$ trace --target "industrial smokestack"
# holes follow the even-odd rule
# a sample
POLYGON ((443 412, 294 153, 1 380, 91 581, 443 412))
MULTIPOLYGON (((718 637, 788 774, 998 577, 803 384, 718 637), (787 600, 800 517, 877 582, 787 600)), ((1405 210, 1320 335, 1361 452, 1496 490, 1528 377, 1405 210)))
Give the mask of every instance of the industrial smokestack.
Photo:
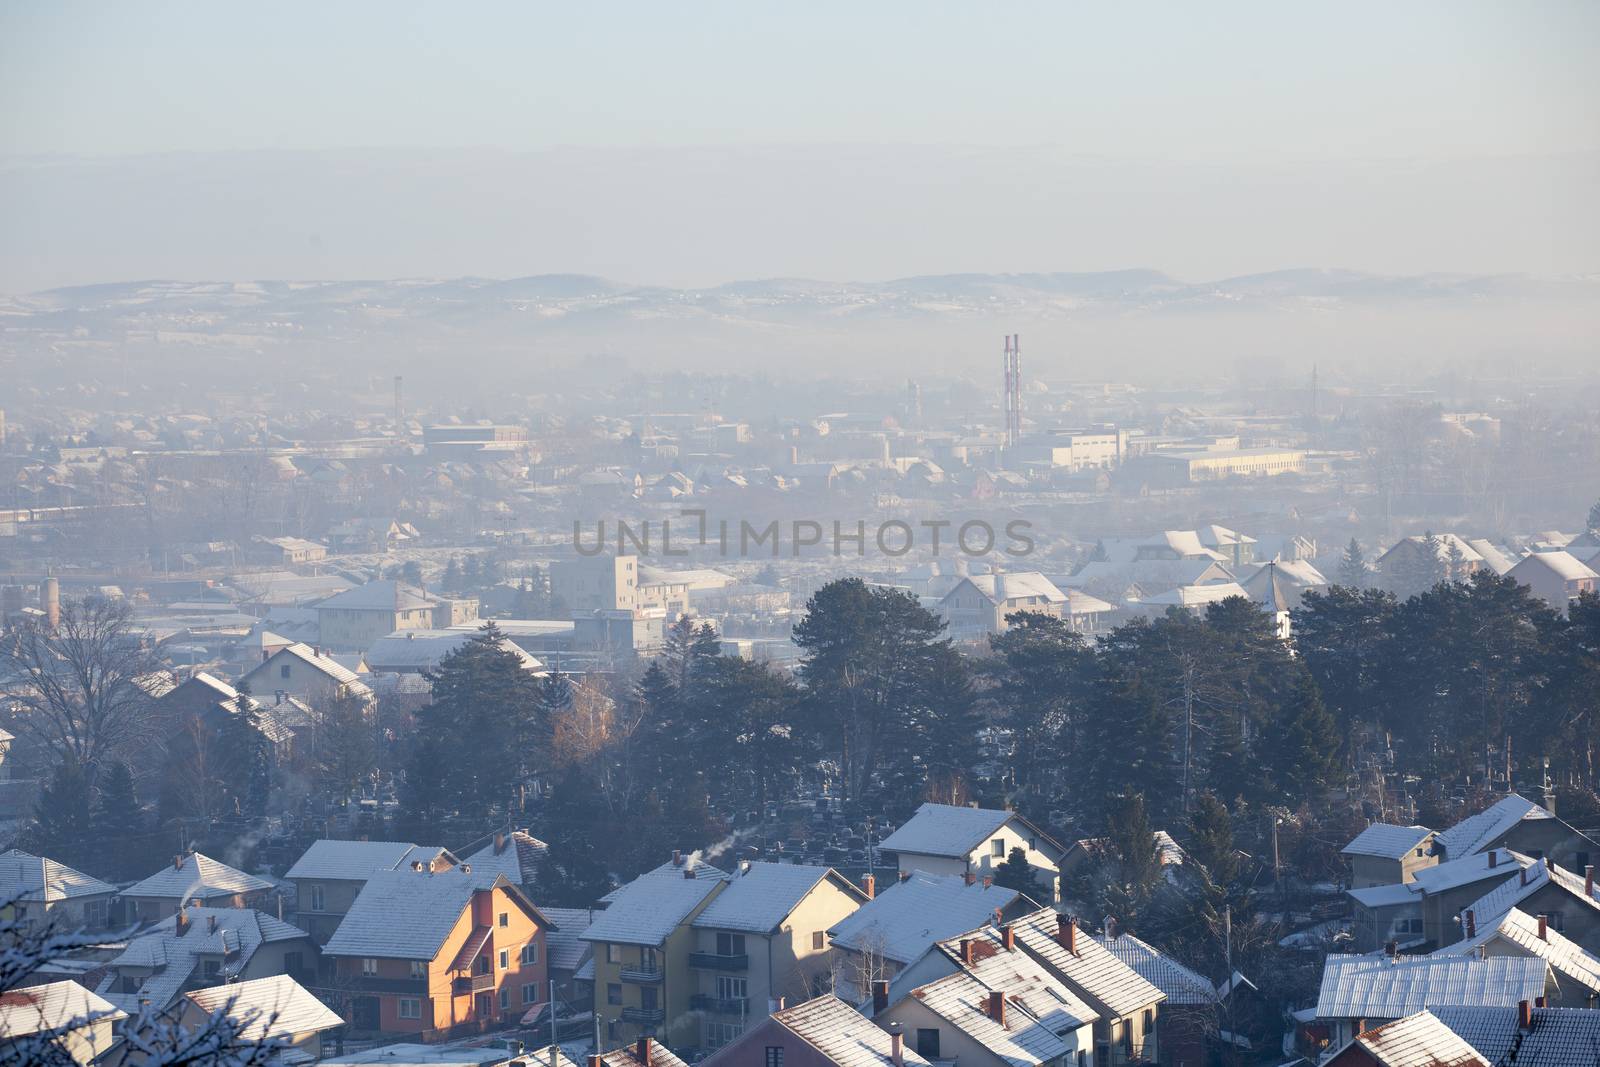
POLYGON ((42 608, 46 616, 47 627, 53 633, 59 629, 60 621, 60 596, 58 579, 52 576, 45 579, 43 585, 41 594, 42 608))

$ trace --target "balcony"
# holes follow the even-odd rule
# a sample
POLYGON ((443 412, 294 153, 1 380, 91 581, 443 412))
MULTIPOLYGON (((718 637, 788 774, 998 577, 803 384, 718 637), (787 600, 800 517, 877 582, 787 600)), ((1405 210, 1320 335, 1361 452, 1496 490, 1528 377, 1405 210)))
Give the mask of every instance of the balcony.
POLYGON ((457 977, 453 983, 453 990, 456 995, 488 991, 492 991, 495 987, 495 980, 493 974, 475 974, 468 977, 457 977))
POLYGON ((624 1021, 642 1025, 660 1025, 664 1020, 664 1008, 624 1007, 621 1012, 621 1017, 624 1021))
POLYGON ((664 979, 664 972, 658 967, 648 967, 621 968, 619 975, 621 981, 636 984, 660 984, 664 979))
POLYGON ((748 970, 748 958, 747 954, 725 955, 708 952, 694 952, 689 955, 688 961, 691 967, 702 969, 737 972, 742 972, 748 970))
MULTIPOLYGON (((355 979, 353 984, 357 991, 368 993, 386 993, 406 995, 427 996, 428 984, 426 978, 383 978, 372 976, 362 976, 355 979)), ((312 981, 304 984, 314 986, 319 983, 312 981)))
POLYGON ((690 997, 691 1009, 714 1014, 734 1016, 745 1018, 748 1013, 748 998, 723 998, 707 995, 696 994, 690 997))

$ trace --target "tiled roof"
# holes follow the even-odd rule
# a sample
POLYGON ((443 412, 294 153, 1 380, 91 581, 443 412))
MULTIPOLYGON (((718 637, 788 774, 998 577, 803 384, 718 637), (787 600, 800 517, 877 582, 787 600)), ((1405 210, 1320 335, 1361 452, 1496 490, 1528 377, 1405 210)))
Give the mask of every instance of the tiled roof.
POLYGON ((1214 1004, 1217 999, 1216 989, 1205 977, 1130 934, 1123 933, 1113 937, 1103 936, 1097 939, 1099 944, 1164 994, 1167 1003, 1177 1005, 1214 1004))
POLYGON ((1526 867, 1526 873, 1510 878, 1482 896, 1471 905, 1479 930, 1498 923, 1499 918, 1512 908, 1519 905, 1547 885, 1552 884, 1591 908, 1600 909, 1600 901, 1586 893, 1586 880, 1542 861, 1526 867))
POLYGON ((1492 1063, 1508 1067, 1592 1067, 1600 1060, 1600 1011, 1576 1008, 1532 1008, 1530 1029, 1520 1030, 1518 1008, 1441 1007, 1432 1011, 1441 1021, 1492 1063))
POLYGON ((1007 1003, 1005 1024, 993 1019, 985 1009, 992 987, 964 970, 913 990, 911 994, 932 1012, 1008 1063, 1020 1067, 1032 1067, 1048 1063, 1070 1054, 1071 1047, 1056 1030, 1071 1031, 1074 1021, 1065 1005, 1058 1005, 1046 994, 1032 998, 1046 1017, 1041 1018, 1020 1004, 1007 1003))
POLYGON ((410 864, 406 863, 414 852, 433 852, 408 842, 368 841, 321 839, 312 843, 284 876, 289 879, 318 879, 364 881, 379 870, 394 870, 410 864))
POLYGON ((454 867, 439 872, 406 870, 377 872, 367 881, 323 951, 326 955, 417 960, 434 960, 476 891, 496 883, 454 867))
POLYGON ((1432 832, 1429 828, 1418 825, 1406 826, 1376 822, 1370 825, 1340 851, 1345 855, 1356 855, 1399 860, 1409 855, 1425 841, 1432 832))
MULTIPOLYGON (((646 872, 639 877, 665 877, 683 880, 685 869, 693 871, 697 879, 725 880, 729 878, 728 873, 691 855, 667 862, 646 872)), ((603 903, 609 903, 619 897, 629 886, 625 885, 617 888, 600 898, 603 903)))
POLYGON ((1381 1067, 1488 1067, 1487 1061, 1470 1045, 1428 1011, 1424 1010, 1362 1033, 1355 1040, 1381 1067))
POLYGON ((502 874, 513 884, 530 885, 537 881, 539 866, 549 847, 547 843, 520 829, 506 835, 502 848, 497 852, 494 840, 463 860, 475 870, 502 874))
MULTIPOLYGON (((835 996, 825 995, 773 1014, 774 1020, 821 1053, 828 1062, 840 1067, 892 1067, 890 1035, 835 996)), ((909 1047, 902 1047, 902 1062, 911 1067, 928 1067, 928 1062, 909 1047)))
POLYGON ((0 854, 0 900, 59 901, 94 895, 108 895, 116 892, 115 887, 60 863, 16 849, 0 854))
POLYGON ((1080 930, 1074 942, 1075 951, 1070 953, 1057 940, 1058 917, 1054 909, 1046 908, 1014 921, 1012 926, 1017 942, 1049 971, 1115 1016, 1129 1016, 1150 1005, 1165 999, 1162 991, 1120 960, 1086 932, 1080 930))
POLYGON ((305 931, 253 909, 199 907, 187 909, 188 931, 177 934, 177 916, 169 917, 128 943, 121 954, 106 964, 111 972, 99 991, 129 1011, 137 1011, 141 1000, 147 999, 155 1010, 169 1005, 186 983, 203 955, 226 959, 220 978, 236 976, 247 967, 254 952, 262 944, 310 937, 305 931), (156 969, 134 994, 107 994, 119 968, 156 969))
MULTIPOLYGON (((636 1044, 631 1044, 600 1055, 604 1067, 646 1067, 646 1063, 636 1056, 636 1044)), ((684 1062, 658 1041, 646 1037, 650 1043, 648 1064, 652 1067, 688 1067, 684 1062)))
POLYGON ((954 858, 964 857, 1014 816, 1012 811, 976 808, 930 803, 923 803, 911 819, 882 841, 879 847, 887 851, 954 858))
POLYGON ((599 914, 590 909, 542 907, 541 911, 554 926, 546 929, 546 948, 549 968, 574 971, 580 966, 589 950, 588 943, 580 936, 588 929, 594 915, 599 914))
POLYGON ((1475 954, 1480 947, 1496 942, 1510 946, 1519 954, 1536 956, 1545 960, 1557 973, 1588 989, 1592 995, 1600 995, 1600 959, 1547 924, 1544 937, 1540 938, 1537 918, 1513 907, 1495 924, 1477 924, 1478 934, 1438 950, 1436 956, 1466 956, 1475 954))
POLYGON ((1543 960, 1532 957, 1407 957, 1331 955, 1326 958, 1316 1013, 1318 1018, 1396 1019, 1424 1009, 1444 1005, 1513 1006, 1522 1000, 1531 1001, 1544 994, 1549 969, 1543 960))
POLYGON ((1520 868, 1532 863, 1531 859, 1502 848, 1496 848, 1480 854, 1474 853, 1414 871, 1412 884, 1418 891, 1428 894, 1435 894, 1480 882, 1510 878, 1515 879, 1520 868))
POLYGON ((227 1018, 240 1025, 239 1037, 253 1041, 269 1037, 287 1038, 321 1031, 344 1025, 344 1020, 288 975, 274 975, 249 981, 195 990, 185 994, 186 998, 208 1014, 223 1010, 227 1018))
POLYGON ((1457 823, 1437 835, 1436 844, 1444 851, 1446 859, 1457 859, 1478 852, 1524 819, 1546 819, 1554 817, 1533 802, 1516 794, 1510 794, 1484 810, 1457 823))
POLYGON ((74 981, 68 980, 12 989, 0 994, 0 1041, 24 1037, 44 1032, 58 1031, 88 1022, 113 1022, 126 1018, 127 1014, 112 1003, 74 981))
POLYGON ((315 605, 318 609, 363 610, 387 610, 396 611, 425 609, 432 606, 432 601, 419 589, 394 580, 372 581, 340 593, 315 605))
POLYGON ((917 959, 933 944, 971 929, 989 919, 995 910, 1008 908, 1023 894, 997 885, 967 884, 960 876, 935 876, 915 871, 908 880, 890 885, 862 907, 832 927, 829 932, 831 943, 844 949, 880 955, 903 965, 917 959))
POLYGON ((594 922, 581 936, 586 941, 658 946, 710 896, 726 885, 726 880, 718 878, 697 878, 647 873, 612 894, 607 908, 596 915, 594 922))
POLYGON ((273 889, 273 883, 238 870, 199 853, 190 853, 183 857, 180 865, 168 865, 122 892, 125 897, 170 899, 175 901, 209 899, 225 895, 257 892, 273 889))
POLYGON ((559 1046, 547 1046, 534 1051, 524 1051, 521 1058, 536 1067, 550 1067, 553 1054, 555 1067, 585 1067, 585 1065, 574 1060, 559 1046))
POLYGON ((817 885, 831 876, 844 892, 863 902, 866 894, 828 867, 761 862, 753 862, 735 874, 726 887, 693 921, 695 927, 763 934, 773 932, 817 885))

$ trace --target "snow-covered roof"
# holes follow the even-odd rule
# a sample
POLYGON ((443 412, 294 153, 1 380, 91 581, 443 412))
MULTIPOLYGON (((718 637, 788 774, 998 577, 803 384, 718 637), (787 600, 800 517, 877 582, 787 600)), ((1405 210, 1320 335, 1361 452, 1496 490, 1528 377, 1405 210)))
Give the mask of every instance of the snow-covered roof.
POLYGON ((1347 895, 1369 909, 1415 904, 1420 908, 1421 896, 1411 883, 1394 883, 1385 885, 1365 887, 1347 890, 1347 895))
POLYGON ((1469 1044, 1432 1014, 1425 1010, 1363 1032, 1353 1042, 1363 1048, 1380 1067, 1488 1067, 1487 1061, 1469 1044))
POLYGON ((317 604, 317 609, 407 611, 430 608, 434 602, 421 590, 394 580, 378 580, 347 590, 317 604))
POLYGON ((110 972, 98 991, 130 1012, 138 1010, 141 1000, 148 1000, 153 1008, 159 1009, 169 1005, 188 981, 202 957, 214 957, 223 963, 216 977, 226 979, 243 973, 260 944, 310 938, 305 931, 254 909, 198 907, 185 911, 186 931, 178 933, 178 916, 170 916, 129 942, 121 953, 106 964, 110 972), (154 969, 135 993, 109 993, 120 968, 154 969))
POLYGON ((652 1038, 640 1038, 640 1040, 649 1042, 648 1060, 641 1060, 637 1054, 637 1043, 631 1043, 620 1048, 601 1054, 600 1059, 603 1067, 688 1067, 683 1061, 658 1041, 652 1038))
MULTIPOLYGON (((893 1067, 890 1035, 835 996, 827 994, 801 1004, 773 1013, 772 1019, 818 1051, 826 1062, 842 1067, 893 1067)), ((909 1047, 902 1047, 902 1062, 913 1067, 930 1067, 929 1062, 909 1047)))
POLYGON ((1476 954, 1480 948, 1496 942, 1511 947, 1516 953, 1541 957, 1560 975, 1586 988, 1593 995, 1600 995, 1600 959, 1549 925, 1541 938, 1537 917, 1512 907, 1497 923, 1477 926, 1477 936, 1464 939, 1434 952, 1436 956, 1466 956, 1476 954))
POLYGON ((168 899, 178 901, 211 899, 216 897, 265 891, 273 888, 273 883, 238 870, 202 854, 195 852, 184 855, 179 863, 168 865, 123 891, 124 897, 168 899))
POLYGON ((1385 955, 1331 955, 1326 958, 1316 1012, 1317 1018, 1397 1019, 1426 1008, 1443 1005, 1512 1006, 1544 995, 1549 969, 1544 961, 1535 957, 1404 957, 1397 960, 1385 955))
POLYGON ((1045 908, 1012 922, 1016 942, 1051 972, 1115 1016, 1129 1016, 1164 999, 1162 991, 1103 947, 1099 942, 1083 931, 1074 939, 1074 951, 1070 952, 1056 939, 1061 920, 1053 908, 1045 908))
MULTIPOLYGON (((726 880, 730 876, 727 872, 702 860, 697 855, 691 854, 687 856, 679 856, 648 871, 639 877, 665 877, 683 879, 685 870, 692 871, 697 879, 726 880)), ((609 904, 620 896, 629 887, 625 885, 613 890, 600 898, 601 902, 609 904)))
MULTIPOLYGON (((400 630, 378 639, 365 652, 364 659, 373 671, 416 672, 435 669, 445 658, 482 635, 479 630, 441 629, 400 630)), ((497 649, 516 655, 524 670, 537 671, 543 669, 540 661, 503 636, 496 644, 497 649)))
POLYGON ((1013 818, 1016 813, 1005 810, 977 808, 940 804, 928 802, 921 805, 913 817, 882 841, 880 847, 886 851, 953 858, 963 858, 1013 818))
POLYGON ((678 875, 650 873, 640 876, 610 896, 610 903, 581 936, 586 941, 658 946, 704 902, 726 884, 726 878, 684 877, 680 870, 678 875))
POLYGON ((528 885, 536 881, 540 863, 548 852, 549 844, 518 828, 497 841, 493 839, 482 848, 463 860, 476 871, 502 874, 513 884, 528 885))
POLYGON ((865 894, 848 880, 828 867, 764 862, 753 862, 737 871, 724 890, 693 920, 693 927, 765 934, 776 930, 801 902, 820 883, 831 878, 842 891, 861 901, 866 899, 865 894))
POLYGON ((1018 599, 1042 598, 1046 603, 1064 603, 1067 599, 1064 593, 1040 572, 1010 572, 970 575, 965 579, 982 595, 992 603, 999 605, 1018 599))
POLYGON ((478 889, 509 885, 501 876, 487 877, 459 866, 439 871, 407 869, 377 872, 368 879, 323 951, 325 955, 416 960, 434 960, 478 889))
POLYGON ((1525 872, 1508 879, 1476 900, 1471 906, 1479 930, 1496 924, 1504 914, 1551 883, 1591 908, 1600 910, 1600 902, 1587 892, 1586 880, 1545 862, 1537 862, 1527 866, 1525 872))
POLYGON ((117 892, 114 886, 50 859, 33 855, 19 849, 12 849, 0 855, 0 899, 44 902, 68 900, 86 896, 109 895, 117 892))
POLYGON ((1248 598, 1246 591, 1236 582, 1229 581, 1200 585, 1184 585, 1155 595, 1141 598, 1139 602, 1145 604, 1181 606, 1186 607, 1214 603, 1234 597, 1248 598))
POLYGON ((1429 894, 1436 894, 1482 881, 1515 877, 1519 869, 1533 863, 1529 858, 1502 848, 1496 848, 1480 854, 1470 854, 1415 871, 1411 885, 1418 891, 1429 894))
POLYGON ((274 975, 253 980, 190 991, 184 997, 209 1015, 220 1010, 239 1027, 238 1034, 244 1040, 257 1041, 270 1037, 287 1039, 344 1025, 344 1020, 288 975, 274 975))
MULTIPOLYGON (((1043 988, 1035 989, 1031 998, 1024 996, 1024 1003, 1014 1003, 1007 997, 1005 1024, 993 1019, 986 1009, 991 991, 1005 992, 1004 984, 992 990, 987 981, 961 971, 913 990, 911 994, 925 1007, 1001 1059, 1017 1067, 1031 1067, 1065 1059, 1074 1047, 1059 1032, 1077 1028, 1074 1024, 1093 1020, 1093 1011, 1079 1001, 1059 1003, 1043 988), (1073 1014, 1076 1010, 1088 1013, 1089 1018, 1083 1021, 1073 1014)), ((1006 984, 1026 989, 1027 979, 1019 975, 1015 981, 1006 984)), ((1005 981, 998 973, 986 977, 1005 981)))
POLYGON ((1519 572, 1541 566, 1552 573, 1559 579, 1565 582, 1598 579, 1600 574, 1566 551, 1531 552, 1512 567, 1508 573, 1513 577, 1518 577, 1519 572))
POLYGON ((1554 817, 1537 804, 1517 794, 1510 794, 1484 810, 1462 820, 1437 835, 1435 841, 1447 859, 1457 859, 1480 851, 1524 819, 1545 819, 1554 817))
POLYGON ((1415 825, 1406 826, 1376 822, 1371 824, 1341 850, 1341 855, 1366 856, 1397 860, 1405 857, 1424 844, 1433 831, 1425 826, 1415 825))
POLYGON ((1529 1029, 1521 1030, 1518 1008, 1446 1007, 1432 1009, 1440 1021, 1461 1037, 1491 1063, 1524 1065, 1528 1067, 1592 1067, 1600 1058, 1600 1011, 1580 1008, 1532 1008, 1529 1029))
POLYGON ((74 981, 67 980, 11 989, 0 994, 0 1040, 16 1039, 37 1034, 75 1029, 92 1022, 115 1022, 126 1018, 128 1014, 112 1003, 74 981))
POLYGON ((1214 524, 1200 526, 1195 532, 1201 544, 1214 548, 1226 546, 1256 544, 1256 539, 1225 527, 1214 524))
POLYGON ((1022 894, 1013 889, 976 882, 969 886, 961 876, 937 876, 914 871, 908 879, 891 885, 829 930, 830 943, 850 951, 869 952, 903 964, 919 959, 932 944, 972 929, 991 917, 994 910, 1009 908, 1022 894))
POLYGON ((443 850, 437 847, 421 846, 406 842, 319 839, 311 844, 284 876, 288 879, 315 879, 365 881, 375 872, 408 867, 413 859, 431 864, 443 850))
POLYGON ((546 950, 549 968, 557 970, 577 971, 589 950, 589 945, 581 936, 588 928, 597 912, 586 908, 571 908, 541 907, 541 911, 554 926, 546 929, 546 950))
POLYGON ((1203 976, 1131 934, 1122 933, 1115 936, 1102 935, 1097 941, 1101 946, 1128 966, 1165 995, 1167 1003, 1177 1005, 1214 1004, 1217 998, 1215 987, 1203 976))

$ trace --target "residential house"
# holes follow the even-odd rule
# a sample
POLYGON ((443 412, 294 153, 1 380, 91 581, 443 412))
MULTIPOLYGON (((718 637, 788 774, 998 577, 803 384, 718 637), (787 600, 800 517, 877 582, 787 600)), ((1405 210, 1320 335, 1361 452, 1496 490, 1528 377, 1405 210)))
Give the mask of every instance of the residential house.
POLYGON ((54 1049, 72 1062, 86 1067, 109 1050, 114 1042, 114 1026, 128 1017, 126 1012, 74 981, 69 980, 9 989, 0 998, 0 1062, 25 1063, 32 1059, 39 1043, 48 1040, 54 1049))
POLYGON ((372 689, 354 671, 320 649, 301 643, 294 643, 272 652, 240 678, 238 686, 248 688, 252 695, 276 694, 301 699, 316 707, 341 699, 373 700, 372 689))
POLYGON ((662 1043, 648 1036, 643 1036, 627 1045, 591 1057, 589 1067, 687 1067, 687 1064, 662 1043))
POLYGON ((254 557, 269 564, 279 566, 293 566, 323 560, 328 554, 326 546, 321 543, 291 536, 275 537, 258 537, 252 539, 251 551, 254 557))
POLYGON ((512 883, 529 890, 537 884, 540 866, 548 852, 548 844, 532 835, 526 829, 517 829, 509 832, 496 832, 484 847, 466 857, 464 861, 477 871, 504 875, 512 883))
MULTIPOLYGON (((444 630, 428 629, 412 629, 397 632, 380 638, 367 649, 363 656, 369 670, 375 673, 395 673, 416 674, 436 670, 444 659, 482 635, 478 631, 461 629, 444 630)), ((544 674, 542 663, 507 637, 501 637, 496 643, 497 648, 516 657, 524 670, 544 674)))
POLYGON ((1048 579, 1038 572, 1002 573, 970 575, 962 579, 938 604, 937 612, 946 622, 949 635, 956 640, 974 640, 1005 632, 1009 627, 1006 616, 1025 611, 1061 618, 1068 608, 1068 597, 1048 579))
POLYGON ((1136 1061, 1154 1062, 1159 1059, 1157 1019, 1166 995, 1084 931, 1080 930, 1075 919, 1059 916, 1049 907, 1023 917, 1001 928, 1027 953, 1094 1010, 1095 1067, 1110 1067, 1136 1061))
POLYGON ((417 866, 372 874, 323 952, 335 960, 335 982, 353 993, 350 1022, 360 1030, 420 1035, 425 1042, 514 1022, 547 998, 546 930, 552 925, 521 890, 501 876, 479 875, 467 864, 436 871, 419 860, 417 866))
POLYGON ((283 876, 296 888, 296 922, 305 928, 319 944, 326 944, 349 911, 366 882, 377 872, 405 869, 420 861, 430 870, 447 870, 456 863, 455 857, 441 847, 418 846, 407 842, 321 839, 312 843, 283 876))
POLYGON ((1422 1011, 1357 1034, 1351 1041, 1325 1061, 1327 1067, 1466 1067, 1489 1067, 1489 1062, 1470 1045, 1429 1011, 1422 1011))
POLYGON ((677 855, 673 865, 644 874, 606 897, 607 905, 581 937, 591 945, 594 967, 594 1010, 606 1042, 629 1041, 646 1036, 660 1036, 680 1048, 694 1045, 700 1039, 700 1020, 690 1001, 700 992, 700 971, 690 964, 700 941, 691 923, 726 888, 727 878, 719 872, 703 872, 677 855))
POLYGON ((1600 899, 1596 898, 1594 873, 1591 866, 1581 878, 1547 862, 1538 862, 1522 868, 1516 877, 1507 879, 1478 899, 1461 907, 1462 922, 1467 922, 1468 913, 1480 929, 1492 928, 1507 911, 1517 908, 1530 915, 1543 916, 1547 926, 1592 953, 1600 954, 1600 899))
POLYGON ((1600 1047, 1600 1011, 1562 1007, 1545 1007, 1534 1004, 1519 1004, 1513 1007, 1442 1006, 1431 1010, 1433 1014, 1492 1064, 1546 1067, 1590 1067, 1596 1061, 1596 1049, 1600 1047))
POLYGON ((1549 858, 1569 871, 1581 874, 1600 854, 1600 844, 1555 815, 1553 799, 1541 805, 1516 794, 1510 794, 1485 809, 1436 834, 1435 847, 1446 861, 1500 847, 1537 859, 1549 858))
POLYGON ((1421 895, 1422 936, 1425 942, 1434 946, 1441 946, 1455 942, 1461 935, 1460 918, 1462 911, 1498 885, 1517 879, 1532 862, 1528 857, 1497 847, 1483 853, 1447 861, 1415 871, 1412 882, 1404 884, 1421 895))
POLYGON ((1600 999, 1600 958, 1549 926, 1548 916, 1535 916, 1514 907, 1496 921, 1479 928, 1472 908, 1465 913, 1463 940, 1434 952, 1438 956, 1537 956, 1550 965, 1557 989, 1548 1002, 1553 1006, 1594 1008, 1600 999))
POLYGON ((1208 979, 1131 934, 1121 932, 1114 924, 1097 939, 1104 948, 1161 992, 1165 997, 1157 1017, 1157 1044, 1160 1062, 1171 1067, 1202 1067, 1210 1061, 1210 1045, 1218 1024, 1219 992, 1208 979))
POLYGON ((828 930, 836 991, 856 1004, 866 999, 873 981, 894 980, 941 941, 969 930, 998 914, 1003 921, 1034 910, 1038 906, 1023 894, 968 875, 932 875, 922 872, 909 872, 828 930))
MULTIPOLYGON (((177 733, 198 721, 214 731, 230 716, 238 714, 241 708, 241 693, 236 687, 202 670, 157 698, 156 707, 165 729, 177 733)), ((288 717, 277 707, 265 705, 250 695, 242 698, 242 705, 255 713, 258 730, 270 747, 275 762, 282 762, 290 758, 295 730, 288 717)))
POLYGON ((1256 539, 1219 525, 1212 524, 1198 528, 1195 532, 1201 545, 1224 558, 1227 563, 1235 568, 1251 563, 1255 560, 1256 539))
POLYGON ((141 921, 156 921, 173 916, 186 904, 212 908, 253 908, 263 905, 276 886, 271 882, 243 872, 197 852, 174 856, 171 864, 122 891, 121 896, 141 921))
POLYGON ((1507 572, 1508 576, 1529 587, 1533 594, 1543 600, 1553 609, 1565 613, 1573 602, 1586 593, 1593 593, 1600 589, 1600 573, 1565 551, 1533 552, 1524 557, 1507 572))
POLYGON ((341 593, 317 603, 320 643, 331 649, 351 652, 365 650, 380 638, 399 631, 441 629, 474 621, 479 610, 474 598, 446 598, 432 595, 397 580, 377 580, 341 593))
POLYGON ((143 1006, 163 1010, 185 991, 282 974, 310 981, 318 951, 307 932, 259 911, 245 908, 189 908, 160 921, 154 928, 133 938, 119 954, 105 964, 107 973, 96 991, 133 1015, 143 1006))
POLYGON ((1315 1012, 1316 1021, 1329 1029, 1332 1047, 1341 1047, 1372 1027, 1446 1004, 1467 1007, 1515 1007, 1521 1000, 1531 1003, 1545 995, 1551 978, 1545 961, 1532 957, 1393 957, 1386 955, 1333 955, 1327 956, 1315 1012))
POLYGON ((341 552, 374 553, 387 553, 397 546, 420 538, 420 533, 411 523, 388 519, 361 518, 345 521, 334 526, 327 532, 332 545, 341 552))
POLYGON ((592 1003, 593 967, 589 943, 582 938, 598 912, 590 908, 569 908, 543 907, 542 911, 554 925, 547 931, 546 943, 549 977, 554 982, 558 1001, 582 1005, 586 1011, 592 1003), (587 967, 587 976, 580 988, 579 974, 587 967))
POLYGON ((1401 539, 1376 560, 1376 569, 1392 583, 1405 581, 1409 575, 1421 572, 1424 566, 1438 566, 1441 570, 1441 578, 1450 581, 1464 581, 1485 565, 1484 557, 1465 540, 1454 534, 1435 534, 1437 559, 1433 562, 1427 561, 1427 540, 1425 536, 1413 536, 1401 539))
POLYGON ((1434 865, 1439 861, 1432 848, 1434 832, 1426 827, 1415 825, 1405 826, 1376 822, 1371 824, 1340 851, 1350 860, 1352 889, 1411 882, 1417 870, 1434 865))
POLYGON ((25 929, 51 922, 64 929, 101 928, 108 924, 108 905, 117 891, 115 887, 53 860, 33 855, 18 848, 0 854, 0 899, 10 904, 14 920, 25 929))
POLYGON ((1422 910, 1423 896, 1413 883, 1391 883, 1348 890, 1347 894, 1353 902, 1351 928, 1354 949, 1359 952, 1375 952, 1391 944, 1400 949, 1413 949, 1426 943, 1422 910))
POLYGON ((939 875, 991 875, 996 867, 1007 861, 1013 848, 1022 848, 1047 900, 1059 897, 1059 867, 1067 849, 1015 811, 923 803, 912 817, 881 843, 881 849, 896 854, 901 874, 916 871, 939 875))
POLYGON ((1094 1055, 1095 1011, 1018 946, 1010 934, 987 927, 969 932, 958 944, 940 943, 940 955, 953 971, 891 1000, 887 981, 874 984, 872 1014, 881 1027, 899 1025, 908 1045, 929 1061, 955 1061, 966 1067, 1088 1067, 1094 1055))
POLYGON ((902 1032, 887 1033, 847 1004, 830 994, 776 1011, 705 1061, 707 1067, 746 1067, 750 1065, 776 1064, 782 1067, 932 1067, 929 1061, 905 1045, 902 1032))
POLYGON ((746 861, 692 922, 694 944, 688 960, 696 990, 690 997, 690 1008, 702 1016, 700 1047, 713 1049, 727 1045, 784 1000, 801 1001, 829 986, 830 956, 826 931, 858 909, 871 895, 829 867, 746 861))
POLYGON ((346 1025, 344 1020, 288 975, 275 975, 267 977, 191 991, 185 994, 178 1017, 179 1025, 188 1031, 198 1029, 219 1011, 234 1024, 238 1038, 247 1042, 274 1039, 280 1043, 285 1061, 311 1062, 321 1058, 323 1035, 346 1025))

